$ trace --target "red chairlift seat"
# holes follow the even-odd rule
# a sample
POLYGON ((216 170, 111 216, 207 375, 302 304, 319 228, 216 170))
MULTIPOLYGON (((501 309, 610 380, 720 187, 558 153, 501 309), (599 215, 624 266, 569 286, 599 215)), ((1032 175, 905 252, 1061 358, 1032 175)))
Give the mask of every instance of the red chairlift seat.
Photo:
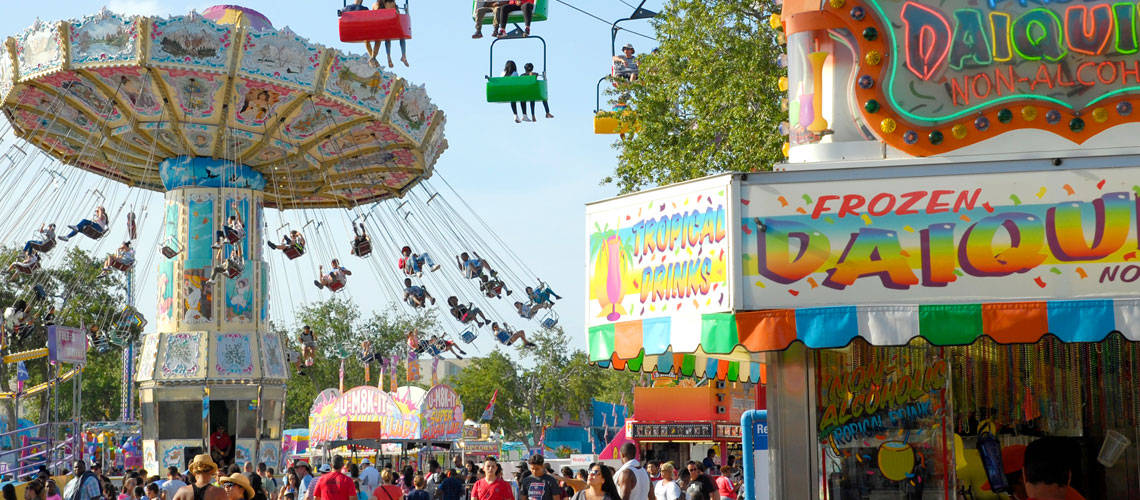
POLYGON ((300 245, 296 244, 290 244, 283 249, 284 254, 291 260, 295 259, 299 257, 305 253, 304 247, 300 245))
POLYGON ((236 265, 232 262, 227 266, 226 273, 229 279, 234 279, 242 275, 244 270, 244 266, 239 264, 236 265))
POLYGON ((339 24, 339 33, 341 42, 352 43, 371 41, 408 40, 412 38, 410 15, 405 13, 401 13, 396 9, 379 9, 377 10, 355 11, 343 12, 340 17, 339 24))

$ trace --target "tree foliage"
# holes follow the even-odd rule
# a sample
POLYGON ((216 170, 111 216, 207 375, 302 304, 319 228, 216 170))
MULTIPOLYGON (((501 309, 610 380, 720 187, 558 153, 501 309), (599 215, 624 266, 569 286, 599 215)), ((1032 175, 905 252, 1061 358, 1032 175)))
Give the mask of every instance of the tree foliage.
POLYGON ((600 368, 589 364, 587 355, 581 351, 567 349, 569 339, 561 328, 532 332, 530 339, 537 347, 523 349, 518 353, 519 361, 513 361, 514 348, 507 352, 497 349, 485 357, 475 360, 450 382, 463 402, 466 419, 478 420, 496 390, 498 394, 494 415, 489 423, 493 430, 501 430, 511 439, 533 446, 537 444, 543 429, 566 417, 589 416, 591 399, 632 404, 632 390, 639 378, 636 374, 600 368))
POLYGON ((644 54, 639 58, 640 76, 637 82, 623 84, 614 92, 616 100, 625 100, 632 108, 639 129, 614 146, 620 151, 618 168, 603 182, 616 184, 622 192, 634 191, 647 186, 668 184, 720 172, 770 170, 773 164, 782 159, 781 147, 785 139, 778 133, 778 124, 786 119, 786 112, 781 110, 780 101, 784 94, 777 89, 777 80, 782 71, 775 62, 782 51, 775 34, 767 25, 768 15, 779 10, 772 0, 669 0, 655 24, 660 46, 656 52, 644 54))
MULTIPOLYGON (((297 314, 298 323, 288 332, 275 328, 286 340, 286 344, 300 353, 299 329, 303 325, 309 325, 314 332, 318 347, 314 366, 304 368, 304 376, 291 376, 287 389, 285 417, 287 427, 307 427, 310 407, 319 392, 325 389, 339 387, 340 355, 347 355, 344 359, 344 385, 346 389, 365 384, 365 370, 357 355, 362 341, 369 340, 373 350, 387 356, 398 356, 405 360, 408 352, 406 341, 408 332, 415 328, 424 331, 434 326, 434 316, 427 314, 411 317, 398 316, 394 310, 375 313, 365 319, 356 303, 334 297, 303 307, 297 314)), ((379 367, 373 363, 368 384, 376 384, 380 373, 379 367)), ((406 365, 401 365, 397 374, 401 385, 407 384, 406 365)))

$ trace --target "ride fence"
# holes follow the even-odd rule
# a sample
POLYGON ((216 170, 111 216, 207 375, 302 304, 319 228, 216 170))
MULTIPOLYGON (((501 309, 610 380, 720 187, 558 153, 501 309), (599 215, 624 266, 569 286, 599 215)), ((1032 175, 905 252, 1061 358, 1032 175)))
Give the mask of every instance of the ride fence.
POLYGON ((22 480, 29 476, 35 476, 40 466, 46 466, 53 475, 70 468, 70 462, 79 457, 82 446, 80 434, 74 422, 49 422, 6 432, 0 433, 0 472, 0 481, 22 480))

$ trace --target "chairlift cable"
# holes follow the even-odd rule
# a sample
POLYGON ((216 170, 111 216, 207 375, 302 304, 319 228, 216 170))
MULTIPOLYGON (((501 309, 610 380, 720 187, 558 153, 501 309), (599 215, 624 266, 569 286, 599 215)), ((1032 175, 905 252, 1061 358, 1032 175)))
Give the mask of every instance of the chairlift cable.
MULTIPOLYGON (((613 23, 612 22, 571 4, 564 0, 554 0, 568 7, 603 23, 612 27, 613 23)), ((647 39, 657 41, 655 37, 650 36, 625 28, 618 27, 617 29, 622 30, 627 32, 647 39)))

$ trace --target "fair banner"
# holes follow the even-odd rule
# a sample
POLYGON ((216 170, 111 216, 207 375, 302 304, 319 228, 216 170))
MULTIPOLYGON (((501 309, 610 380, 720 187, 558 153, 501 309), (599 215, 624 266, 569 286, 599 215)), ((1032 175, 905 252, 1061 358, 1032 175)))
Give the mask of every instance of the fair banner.
POLYGON ((730 292, 732 229, 731 176, 719 176, 613 199, 588 206, 586 220, 588 242, 587 269, 587 327, 595 327, 658 318, 699 315, 705 313, 731 310, 733 298, 730 292))
POLYGON ((58 325, 48 326, 48 338, 49 360, 53 362, 75 364, 86 364, 87 337, 83 329, 58 325))
POLYGON ((419 410, 421 421, 421 438, 425 440, 438 441, 455 441, 461 439, 463 435, 463 408, 458 395, 453 389, 446 385, 436 385, 426 392, 419 410))
POLYGON ((879 179, 762 184, 762 175, 743 182, 740 194, 741 251, 741 310, 870 304, 934 304, 1024 300, 1109 298, 1134 295, 1140 272, 1138 206, 1140 167, 1039 171, 879 179))

